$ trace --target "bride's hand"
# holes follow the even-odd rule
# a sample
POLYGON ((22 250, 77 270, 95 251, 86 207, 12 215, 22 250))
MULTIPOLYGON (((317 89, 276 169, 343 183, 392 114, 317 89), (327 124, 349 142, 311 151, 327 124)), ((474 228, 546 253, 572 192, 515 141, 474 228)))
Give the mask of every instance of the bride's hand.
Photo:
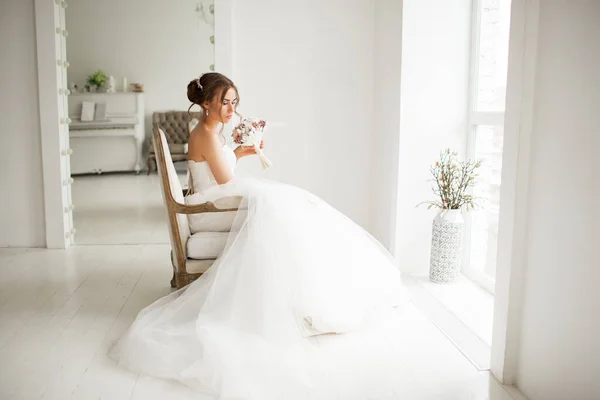
MULTIPOLYGON (((241 145, 234 150, 235 153, 237 158, 239 159, 243 157, 251 155, 256 154, 256 150, 255 150, 254 146, 247 146, 241 145)), ((264 147, 264 141, 261 141, 260 148, 263 149, 264 147)))

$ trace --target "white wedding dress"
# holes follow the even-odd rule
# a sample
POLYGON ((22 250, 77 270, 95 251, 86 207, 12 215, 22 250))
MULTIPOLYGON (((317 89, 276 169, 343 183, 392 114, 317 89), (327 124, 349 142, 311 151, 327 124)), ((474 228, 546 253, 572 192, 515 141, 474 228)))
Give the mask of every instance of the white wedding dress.
MULTIPOLYGON (((389 323, 408 301, 399 271, 389 253, 361 227, 316 196, 297 187, 266 180, 236 178, 224 185, 217 185, 207 163, 190 161, 188 165, 194 191, 200 192, 203 201, 234 195, 243 195, 242 207, 246 210, 236 217, 225 249, 213 266, 200 278, 186 287, 158 300, 140 312, 134 323, 111 351, 111 356, 129 369, 157 377, 178 380, 198 391, 209 393, 220 399, 255 399, 259 400, 312 399, 360 398, 359 368, 386 368, 382 358, 388 357, 388 361, 402 357, 400 348, 394 342, 395 333, 389 323)), ((233 171, 237 160, 232 150, 225 145, 223 151, 233 171)))

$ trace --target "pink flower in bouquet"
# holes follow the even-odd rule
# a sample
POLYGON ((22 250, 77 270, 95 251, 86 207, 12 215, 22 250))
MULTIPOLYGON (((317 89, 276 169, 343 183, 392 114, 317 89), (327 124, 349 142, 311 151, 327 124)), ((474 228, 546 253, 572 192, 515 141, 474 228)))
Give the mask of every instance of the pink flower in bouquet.
POLYGON ((243 145, 247 143, 251 135, 255 135, 263 132, 266 125, 266 121, 258 119, 243 118, 241 122, 234 128, 232 135, 233 140, 237 144, 243 145))
POLYGON ((271 162, 266 157, 260 147, 264 130, 267 122, 261 119, 243 118, 239 124, 233 128, 232 136, 234 143, 241 145, 254 147, 265 169, 271 167, 271 162))

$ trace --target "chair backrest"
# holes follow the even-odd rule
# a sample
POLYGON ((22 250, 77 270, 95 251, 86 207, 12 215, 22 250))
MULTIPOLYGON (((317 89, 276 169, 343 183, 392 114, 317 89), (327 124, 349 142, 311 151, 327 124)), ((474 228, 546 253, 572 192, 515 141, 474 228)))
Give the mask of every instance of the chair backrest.
POLYGON ((152 119, 153 124, 158 124, 158 127, 162 130, 166 137, 167 141, 170 145, 184 144, 188 143, 189 135, 189 124, 192 118, 200 119, 200 112, 193 112, 189 113, 186 111, 172 110, 174 111, 169 111, 153 112, 152 119))
POLYGON ((190 235, 190 231, 188 219, 185 214, 176 214, 174 206, 175 202, 185 205, 181 184, 173 163, 165 135, 161 128, 157 124, 153 124, 153 142, 156 153, 156 162, 162 190, 164 204, 167 210, 169 227, 170 239, 173 252, 173 262, 179 272, 185 272, 185 262, 187 258, 187 241, 190 235))

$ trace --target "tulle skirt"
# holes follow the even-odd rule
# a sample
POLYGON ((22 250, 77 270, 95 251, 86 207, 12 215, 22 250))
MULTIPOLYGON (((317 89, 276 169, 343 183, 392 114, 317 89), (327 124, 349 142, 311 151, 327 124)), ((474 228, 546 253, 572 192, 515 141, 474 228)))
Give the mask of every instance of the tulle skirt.
POLYGON ((296 187, 266 180, 237 179, 203 193, 204 201, 235 195, 242 196, 241 211, 237 213, 225 250, 210 269, 195 282, 158 300, 140 312, 133 324, 111 351, 110 356, 129 369, 157 377, 177 380, 197 390, 213 394, 222 399, 334 399, 353 382, 358 382, 359 371, 348 367, 353 362, 368 363, 369 357, 393 356, 394 343, 390 334, 390 324, 394 311, 407 303, 408 298, 398 269, 389 253, 361 227, 316 196, 296 187))

